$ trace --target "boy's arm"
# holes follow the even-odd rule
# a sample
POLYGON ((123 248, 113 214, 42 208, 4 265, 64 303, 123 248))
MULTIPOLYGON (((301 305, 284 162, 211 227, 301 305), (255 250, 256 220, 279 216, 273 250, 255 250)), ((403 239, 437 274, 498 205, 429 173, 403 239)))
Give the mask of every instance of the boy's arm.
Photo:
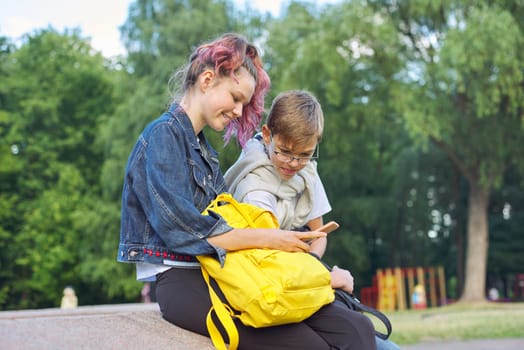
POLYGON ((323 225, 323 221, 322 217, 318 217, 309 221, 307 224, 311 231, 314 231, 321 227, 323 225))

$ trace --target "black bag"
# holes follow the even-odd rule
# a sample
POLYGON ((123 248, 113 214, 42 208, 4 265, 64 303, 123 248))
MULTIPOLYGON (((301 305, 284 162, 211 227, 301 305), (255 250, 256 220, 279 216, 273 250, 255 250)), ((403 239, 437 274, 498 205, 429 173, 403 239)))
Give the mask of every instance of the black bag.
MULTIPOLYGON (((343 302, 346 306, 352 310, 366 314, 370 314, 380 320, 386 327, 387 333, 383 333, 375 329, 376 336, 384 340, 388 339, 392 332, 392 326, 390 321, 387 316, 380 311, 374 308, 361 303, 354 295, 340 289, 335 289, 336 300, 343 302)), ((332 270, 330 266, 326 263, 319 259, 330 272, 332 270)), ((318 258, 315 254, 311 254, 313 255, 318 258)))
POLYGON ((370 314, 379 319, 385 326, 387 330, 387 333, 383 333, 375 329, 376 336, 384 340, 388 339, 391 334, 392 330, 392 326, 390 321, 385 314, 374 308, 361 303, 355 296, 344 291, 340 289, 335 289, 336 300, 340 300, 345 304, 351 309, 359 312, 364 313, 370 314))

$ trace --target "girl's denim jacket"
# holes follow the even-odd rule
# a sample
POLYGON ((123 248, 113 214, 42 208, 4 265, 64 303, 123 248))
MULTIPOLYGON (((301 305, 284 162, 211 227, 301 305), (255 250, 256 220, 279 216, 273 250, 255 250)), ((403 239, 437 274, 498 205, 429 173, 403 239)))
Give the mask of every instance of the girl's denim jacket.
POLYGON ((217 153, 208 143, 202 132, 197 137, 188 116, 178 104, 172 104, 169 110, 148 125, 139 137, 129 157, 125 172, 122 199, 120 241, 117 260, 121 262, 140 262, 175 265, 177 261, 194 262, 196 255, 216 255, 220 261, 224 263, 225 249, 210 245, 206 238, 232 230, 220 216, 205 216, 200 214, 218 194, 225 191, 226 187, 219 165, 217 153))

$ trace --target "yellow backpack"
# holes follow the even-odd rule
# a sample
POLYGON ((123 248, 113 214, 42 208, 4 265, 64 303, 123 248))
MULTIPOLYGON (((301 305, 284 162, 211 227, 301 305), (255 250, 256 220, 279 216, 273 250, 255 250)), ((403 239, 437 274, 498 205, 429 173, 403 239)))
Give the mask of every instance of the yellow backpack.
MULTIPOLYGON (((217 259, 211 256, 198 256, 203 276, 208 285, 212 304, 206 320, 211 339, 218 350, 226 349, 226 345, 211 316, 214 311, 228 334, 230 349, 236 349, 238 345, 238 332, 232 318, 238 318, 243 324, 257 328, 299 322, 311 316, 323 306, 332 302, 335 296, 330 284, 331 280, 330 273, 320 261, 308 253, 294 253, 268 249, 247 249, 227 253, 223 268, 217 259), (227 303, 222 302, 214 290, 210 281, 210 276, 214 279, 227 300, 227 303)), ((279 228, 278 221, 271 212, 250 204, 237 202, 229 193, 222 193, 202 213, 207 216, 211 210, 223 217, 230 226, 237 228, 279 228)))

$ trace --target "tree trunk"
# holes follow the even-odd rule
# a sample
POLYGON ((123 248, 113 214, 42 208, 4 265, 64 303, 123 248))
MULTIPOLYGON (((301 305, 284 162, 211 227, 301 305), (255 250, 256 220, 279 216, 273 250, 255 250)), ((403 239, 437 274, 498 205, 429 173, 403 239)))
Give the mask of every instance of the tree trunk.
POLYGON ((456 261, 457 263, 456 271, 457 275, 457 283, 455 292, 456 292, 455 296, 460 296, 464 289, 465 278, 464 277, 465 273, 464 264, 464 233, 462 225, 458 226, 455 233, 455 241, 457 253, 456 261))
POLYGON ((479 183, 472 183, 470 179, 470 185, 468 199, 467 248, 465 282, 464 289, 460 301, 467 302, 476 302, 485 300, 486 273, 487 269, 488 236, 487 213, 487 209, 489 198, 489 191, 482 188, 479 183))
POLYGON ((456 220, 454 229, 454 233, 456 248, 456 279, 457 281, 455 289, 455 295, 457 299, 462 294, 464 285, 464 264, 465 248, 464 244, 465 232, 463 210, 462 194, 460 189, 461 177, 460 171, 453 162, 454 168, 452 181, 453 199, 456 204, 456 220))

